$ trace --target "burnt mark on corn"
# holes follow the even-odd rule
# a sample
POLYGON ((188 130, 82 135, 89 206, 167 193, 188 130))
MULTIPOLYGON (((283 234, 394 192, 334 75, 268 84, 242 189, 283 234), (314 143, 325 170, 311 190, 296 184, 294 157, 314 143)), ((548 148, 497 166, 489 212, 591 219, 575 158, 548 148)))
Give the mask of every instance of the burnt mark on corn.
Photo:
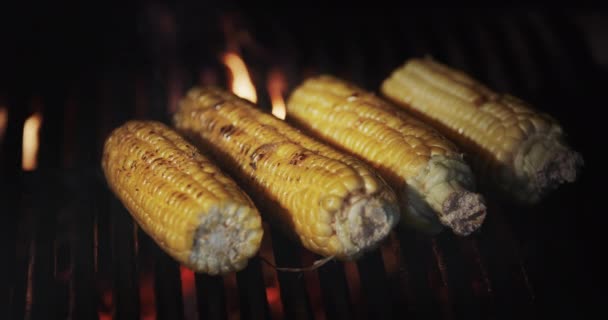
POLYGON ((290 165, 298 165, 308 157, 308 155, 300 152, 297 152, 293 154, 289 162, 290 165))
POLYGON ((167 204, 171 204, 171 202, 174 198, 178 203, 180 202, 187 201, 189 197, 188 194, 184 193, 180 191, 175 191, 171 193, 170 197, 167 198, 166 201, 167 204))
POLYGON ((479 107, 483 106, 487 101, 487 99, 485 97, 481 96, 476 96, 471 102, 474 106, 479 107))
POLYGON ((459 207, 459 197, 458 193, 452 193, 446 200, 443 204, 443 211, 446 212, 451 212, 458 209, 459 207))
POLYGON ((155 156, 158 152, 154 153, 156 152, 149 151, 145 151, 143 155, 141 156, 141 160, 142 160, 147 163, 149 159, 155 156))
POLYGON ((251 146, 247 144, 242 144, 242 143, 239 145, 240 149, 240 153, 243 155, 247 155, 249 153, 250 149, 251 146))
POLYGON ((170 165, 170 162, 165 159, 161 157, 158 157, 149 162, 150 166, 154 167, 157 166, 166 166, 170 165))
POLYGON ((365 120, 364 118, 360 117, 355 121, 355 123, 353 125, 354 128, 358 128, 362 125, 365 120))
POLYGON ((220 134, 224 136, 224 138, 231 138, 229 137, 236 133, 237 129, 231 124, 223 126, 219 129, 220 134))
POLYGON ((267 154, 274 152, 278 146, 277 143, 265 143, 267 144, 263 144, 257 148, 253 151, 250 157, 251 161, 249 165, 255 170, 257 169, 257 163, 261 160, 265 158, 267 154))

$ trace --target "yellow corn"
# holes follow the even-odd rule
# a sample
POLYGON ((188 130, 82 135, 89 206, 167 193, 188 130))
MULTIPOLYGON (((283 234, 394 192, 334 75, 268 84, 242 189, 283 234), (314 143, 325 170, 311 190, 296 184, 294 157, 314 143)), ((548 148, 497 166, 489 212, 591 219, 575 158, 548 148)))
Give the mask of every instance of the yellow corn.
POLYGON ((471 191, 474 187, 474 179, 470 169, 454 145, 432 128, 399 111, 378 97, 350 83, 328 75, 323 75, 308 79, 297 88, 289 98, 287 106, 288 120, 316 136, 363 159, 375 167, 398 193, 402 210, 402 221, 407 224, 432 233, 440 231, 443 225, 450 227, 456 234, 467 235, 482 225, 486 210, 482 196, 471 191))
POLYGON ((241 181, 245 189, 252 197, 265 217, 310 250, 324 256, 333 256, 339 259, 352 259, 375 246, 386 237, 399 218, 397 201, 394 192, 372 169, 356 158, 348 156, 304 135, 284 122, 258 109, 251 103, 223 90, 212 88, 193 88, 182 101, 174 119, 175 126, 203 148, 213 153, 226 170, 241 181))
POLYGON ((483 183, 497 188, 522 203, 534 203, 540 200, 544 194, 565 182, 574 182, 583 159, 579 154, 571 150, 564 140, 562 129, 555 119, 546 114, 537 111, 523 101, 509 95, 496 93, 465 74, 434 61, 430 58, 424 59, 412 59, 396 70, 383 83, 381 89, 384 95, 401 106, 435 125, 447 136, 456 141, 473 156, 473 164, 483 183))
POLYGON ((179 262, 197 271, 212 274, 222 274, 243 269, 247 264, 248 259, 257 253, 263 234, 260 215, 250 198, 234 182, 174 131, 161 123, 150 121, 129 121, 112 132, 105 142, 103 153, 102 166, 109 187, 122 202, 140 227, 166 252, 179 262))

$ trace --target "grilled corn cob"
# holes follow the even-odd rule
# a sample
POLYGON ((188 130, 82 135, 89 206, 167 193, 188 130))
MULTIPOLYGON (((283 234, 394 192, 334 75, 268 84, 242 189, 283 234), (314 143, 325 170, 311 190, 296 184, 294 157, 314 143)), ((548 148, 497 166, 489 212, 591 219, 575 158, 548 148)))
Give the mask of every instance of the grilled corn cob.
POLYGON ((304 135, 284 122, 258 109, 251 103, 221 89, 211 88, 192 88, 182 101, 174 117, 175 127, 202 147, 213 153, 227 171, 238 177, 266 218, 308 249, 321 255, 341 259, 353 259, 375 246, 386 237, 399 218, 397 201, 394 192, 372 169, 356 158, 348 156, 304 135))
POLYGON ((383 83, 381 89, 383 94, 404 108, 413 112, 437 126, 444 134, 458 143, 474 157, 473 164, 483 184, 495 187, 522 203, 534 203, 539 201, 543 195, 565 182, 573 182, 582 163, 581 156, 570 149, 564 141, 564 135, 562 129, 555 119, 546 114, 538 112, 524 102, 510 95, 496 93, 462 72, 452 69, 429 58, 423 59, 412 59, 396 70, 383 83))
POLYGON ((125 206, 139 226, 165 251, 179 262, 197 271, 212 274, 220 274, 243 269, 247 264, 248 259, 258 252, 263 234, 260 215, 250 198, 234 182, 174 131, 161 123, 150 121, 130 121, 113 131, 106 140, 103 152, 102 167, 109 186, 125 206))
POLYGON ((308 79, 292 92, 287 104, 288 120, 296 124, 308 132, 362 158, 376 168, 397 192, 402 207, 402 222, 432 233, 440 231, 443 225, 448 226, 458 235, 467 235, 482 225, 486 210, 483 198, 478 194, 471 192, 474 187, 473 175, 454 145, 435 130, 403 113, 376 96, 350 83, 328 75, 323 75, 308 79))

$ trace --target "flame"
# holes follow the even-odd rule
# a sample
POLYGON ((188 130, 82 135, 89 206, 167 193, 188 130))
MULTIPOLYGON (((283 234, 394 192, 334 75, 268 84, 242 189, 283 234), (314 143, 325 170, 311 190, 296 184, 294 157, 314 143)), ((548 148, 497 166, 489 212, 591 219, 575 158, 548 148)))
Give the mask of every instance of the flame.
POLYGON ((284 99, 283 94, 286 88, 286 80, 283 74, 278 70, 273 70, 268 74, 267 88, 271 99, 272 109, 272 114, 276 117, 282 120, 286 119, 286 108, 284 99))
POLYGON ((22 163, 22 167, 24 171, 31 171, 36 169, 37 165, 37 154, 39 146, 39 130, 41 126, 42 122, 42 116, 40 112, 36 112, 28 118, 26 120, 24 124, 23 131, 23 144, 22 163))
POLYGON ((4 137, 8 120, 8 112, 6 108, 2 106, 0 106, 0 142, 2 142, 4 137))
POLYGON ((256 91, 246 66, 240 56, 232 52, 227 52, 222 56, 222 60, 228 69, 230 74, 230 88, 233 93, 240 97, 255 103, 257 102, 257 96, 256 91))

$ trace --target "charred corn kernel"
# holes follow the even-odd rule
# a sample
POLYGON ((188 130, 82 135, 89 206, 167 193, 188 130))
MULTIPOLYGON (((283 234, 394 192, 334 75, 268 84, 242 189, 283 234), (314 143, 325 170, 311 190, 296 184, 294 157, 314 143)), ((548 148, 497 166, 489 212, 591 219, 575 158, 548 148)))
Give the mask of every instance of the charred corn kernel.
POLYGON ((232 179, 227 176, 174 131, 161 123, 150 121, 129 121, 112 132, 106 140, 103 152, 102 167, 109 187, 122 202, 138 224, 159 246, 176 260, 198 272, 213 274, 222 274, 243 269, 247 264, 248 259, 258 252, 263 234, 260 215, 251 200, 232 179))
POLYGON ((534 203, 540 200, 544 194, 564 183, 575 181, 578 171, 583 164, 582 157, 566 144, 562 130, 557 121, 548 115, 537 111, 523 101, 511 96, 494 92, 464 73, 441 64, 429 58, 410 60, 393 72, 382 84, 381 90, 384 95, 399 105, 435 125, 444 134, 458 143, 473 156, 473 166, 483 184, 492 186, 523 203, 534 203))
POLYGON ((474 186, 471 170, 463 160, 456 147, 435 130, 398 110, 373 94, 343 80, 327 75, 323 75, 308 79, 293 91, 287 102, 287 119, 307 132, 363 159, 377 169, 397 192, 401 203, 402 219, 404 223, 432 233, 440 231, 443 225, 450 227, 456 234, 467 235, 481 226, 485 216, 485 205, 482 196, 471 191, 474 186))
POLYGON ((261 111, 251 103, 221 89, 210 87, 191 89, 182 101, 174 117, 175 127, 203 148, 213 153, 223 167, 239 180, 266 217, 313 252, 326 256, 334 256, 339 259, 351 259, 374 247, 387 236, 399 218, 396 196, 390 187, 370 168, 360 160, 339 152, 301 133, 282 121, 261 111))

